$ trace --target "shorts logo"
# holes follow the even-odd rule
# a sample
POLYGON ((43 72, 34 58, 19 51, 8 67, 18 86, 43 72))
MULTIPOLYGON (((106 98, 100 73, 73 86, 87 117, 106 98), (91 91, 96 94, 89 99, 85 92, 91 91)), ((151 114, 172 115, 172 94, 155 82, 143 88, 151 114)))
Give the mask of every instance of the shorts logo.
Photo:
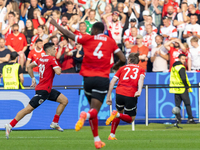
POLYGON ((44 101, 45 100, 41 99, 37 102, 40 104, 42 104, 44 101))

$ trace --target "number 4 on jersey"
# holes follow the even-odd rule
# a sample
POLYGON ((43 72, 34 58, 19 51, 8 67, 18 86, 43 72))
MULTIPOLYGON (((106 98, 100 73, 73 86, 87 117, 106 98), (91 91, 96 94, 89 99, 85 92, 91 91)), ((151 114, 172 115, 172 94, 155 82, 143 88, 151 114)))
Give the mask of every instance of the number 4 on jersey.
POLYGON ((102 51, 100 49, 103 44, 101 41, 95 49, 93 53, 93 55, 98 57, 98 59, 102 59, 100 58, 103 57, 102 51))

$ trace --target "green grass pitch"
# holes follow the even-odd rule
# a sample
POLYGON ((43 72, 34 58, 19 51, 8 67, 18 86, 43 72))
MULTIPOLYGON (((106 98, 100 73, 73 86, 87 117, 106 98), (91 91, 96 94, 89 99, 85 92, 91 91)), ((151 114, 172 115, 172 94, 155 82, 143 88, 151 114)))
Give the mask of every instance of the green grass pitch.
MULTIPOLYGON (((117 131, 116 136, 118 140, 114 141, 108 141, 107 139, 110 132, 110 126, 104 127, 99 127, 99 133, 101 140, 105 142, 106 146, 101 150, 200 150, 200 124, 194 125, 183 124, 179 125, 184 129, 179 129, 175 127, 168 129, 165 128, 173 125, 155 124, 149 124, 148 128, 144 125, 135 125, 136 131, 131 131, 131 126, 129 125, 119 126, 117 131)), ((83 127, 78 133, 74 130, 64 130, 64 132, 59 132, 55 130, 46 130, 24 131, 12 131, 10 135, 10 139, 8 141, 5 137, 5 131, 0 131, 0 150, 93 150, 95 149, 93 141, 92 133, 89 127, 83 127)))

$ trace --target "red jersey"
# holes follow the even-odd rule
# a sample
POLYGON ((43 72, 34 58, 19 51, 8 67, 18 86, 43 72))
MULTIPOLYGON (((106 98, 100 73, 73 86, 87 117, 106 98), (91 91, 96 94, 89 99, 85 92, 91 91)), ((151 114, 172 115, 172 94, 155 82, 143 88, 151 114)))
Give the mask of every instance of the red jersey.
POLYGON ((136 64, 129 64, 120 68, 114 76, 115 78, 119 79, 118 84, 116 89, 116 93, 125 96, 130 97, 134 97, 135 93, 138 89, 138 82, 140 78, 140 76, 145 76, 145 70, 138 65, 136 64))
POLYGON ((173 47, 170 47, 170 49, 168 53, 169 53, 170 57, 170 66, 169 71, 171 71, 171 67, 173 66, 174 62, 178 61, 178 56, 183 53, 181 49, 177 49, 173 47))
MULTIPOLYGON (((27 59, 33 61, 31 62, 36 61, 38 61, 36 60, 44 56, 45 55, 45 51, 42 49, 39 51, 37 51, 34 49, 30 51, 27 59)), ((38 72, 38 67, 36 67, 34 68, 33 69, 34 72, 38 72)))
POLYGON ((77 30, 76 29, 73 33, 76 35, 90 35, 87 33, 84 34, 77 30))
POLYGON ((14 50, 15 48, 16 53, 17 52, 23 51, 22 50, 26 45, 27 47, 27 41, 25 36, 23 36, 25 35, 21 33, 20 32, 18 36, 16 36, 12 33, 7 36, 6 45, 10 45, 14 50))
POLYGON ((104 77, 108 78, 109 76, 111 65, 112 64, 111 59, 113 55, 113 53, 116 53, 120 51, 115 41, 111 38, 103 34, 99 34, 97 35, 92 36, 90 35, 80 35, 75 37, 75 41, 78 43, 82 44, 84 52, 84 55, 80 72, 81 75, 87 77, 92 77, 96 76, 100 77, 104 77))
POLYGON ((168 6, 173 6, 175 13, 177 13, 177 11, 179 8, 179 7, 178 3, 173 1, 170 1, 166 4, 164 4, 162 12, 162 17, 166 15, 167 14, 167 10, 168 6))
POLYGON ((44 56, 40 58, 33 62, 39 67, 39 77, 40 75, 39 83, 36 87, 35 89, 36 91, 39 90, 46 90, 49 94, 51 91, 52 87, 53 79, 55 75, 54 69, 56 68, 60 68, 55 58, 55 57, 47 55, 44 56))
MULTIPOLYGON (((32 19, 34 29, 37 29, 40 24, 38 20, 39 19, 32 19)), ((41 18, 45 25, 46 21, 45 18, 41 17, 41 18)))

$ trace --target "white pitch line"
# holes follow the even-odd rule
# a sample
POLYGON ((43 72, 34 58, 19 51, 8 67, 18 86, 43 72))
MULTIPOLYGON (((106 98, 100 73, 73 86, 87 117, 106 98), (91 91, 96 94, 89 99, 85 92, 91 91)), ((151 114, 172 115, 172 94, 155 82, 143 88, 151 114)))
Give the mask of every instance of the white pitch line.
MULTIPOLYGON (((37 139, 41 138, 46 139, 51 139, 60 138, 58 137, 11 137, 12 139, 15 138, 23 139, 24 138, 31 138, 29 139, 33 138, 31 139, 37 139)), ((5 137, 0 137, 0 139, 7 138, 5 137)))

